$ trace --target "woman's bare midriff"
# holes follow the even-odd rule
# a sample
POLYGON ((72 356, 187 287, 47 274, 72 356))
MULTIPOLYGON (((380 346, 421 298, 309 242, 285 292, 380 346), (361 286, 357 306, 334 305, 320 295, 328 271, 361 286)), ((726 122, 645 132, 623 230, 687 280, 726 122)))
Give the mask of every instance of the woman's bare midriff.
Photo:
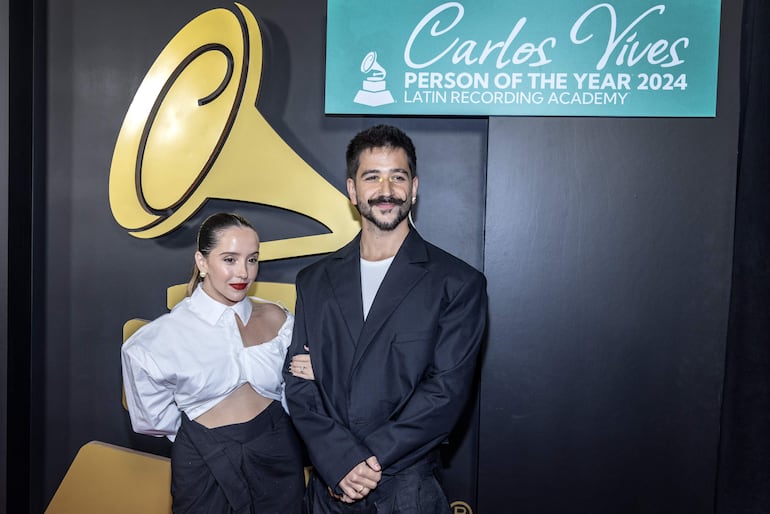
POLYGON ((215 428, 228 425, 246 422, 254 418, 270 405, 271 400, 259 394, 248 384, 244 384, 232 392, 223 400, 215 406, 196 418, 196 422, 208 428, 215 428))

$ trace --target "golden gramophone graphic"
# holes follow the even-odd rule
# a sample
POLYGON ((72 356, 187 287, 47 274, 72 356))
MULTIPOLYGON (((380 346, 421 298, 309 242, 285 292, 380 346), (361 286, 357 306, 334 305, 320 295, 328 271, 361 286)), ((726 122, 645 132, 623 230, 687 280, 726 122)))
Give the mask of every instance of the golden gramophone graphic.
POLYGON ((235 4, 238 10, 215 9, 197 16, 173 38, 154 63, 141 84, 129 108, 118 137, 111 164, 109 187, 110 203, 115 220, 137 238, 153 238, 166 234, 182 224, 199 210, 208 199, 224 199, 279 207, 311 218, 326 226, 328 233, 264 242, 261 246, 260 260, 271 260, 330 252, 339 248, 358 232, 360 224, 346 197, 317 173, 282 140, 256 108, 263 57, 261 32, 254 16, 243 5, 235 4))
MULTIPOLYGON (((169 43, 156 60, 142 82, 127 112, 115 147, 110 171, 109 190, 110 205, 116 221, 136 238, 154 238, 164 235, 177 228, 197 212, 208 199, 222 199, 277 207, 312 218, 326 227, 329 233, 263 242, 260 246, 260 260, 265 261, 332 252, 347 242, 360 230, 359 218, 346 197, 323 178, 292 150, 270 126, 256 108, 263 57, 261 32, 254 16, 242 5, 236 4, 237 10, 217 9, 205 12, 188 23, 169 43)), ((258 282, 250 289, 251 294, 282 302, 292 310, 296 296, 293 284, 258 282)), ((185 284, 168 287, 167 306, 171 309, 184 295, 185 284)), ((124 340, 147 321, 134 319, 127 322, 123 330, 124 340)))

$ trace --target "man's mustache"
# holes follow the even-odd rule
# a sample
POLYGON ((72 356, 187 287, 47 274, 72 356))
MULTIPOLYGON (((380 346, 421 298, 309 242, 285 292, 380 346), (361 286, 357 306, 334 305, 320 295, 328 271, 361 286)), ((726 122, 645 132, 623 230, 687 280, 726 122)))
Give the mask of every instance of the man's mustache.
POLYGON ((391 204, 399 206, 406 202, 404 200, 391 196, 380 196, 368 200, 368 204, 371 206, 382 204, 391 204))

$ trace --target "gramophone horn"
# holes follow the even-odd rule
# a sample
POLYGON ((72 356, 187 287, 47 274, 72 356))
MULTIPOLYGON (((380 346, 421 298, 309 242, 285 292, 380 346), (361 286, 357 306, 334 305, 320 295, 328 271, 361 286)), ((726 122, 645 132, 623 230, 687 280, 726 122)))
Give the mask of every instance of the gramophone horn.
POLYGON ((377 61, 377 54, 375 51, 371 51, 366 55, 362 61, 361 68, 362 73, 371 73, 372 78, 378 80, 382 80, 386 75, 386 71, 381 67, 377 61))
POLYGON ((256 108, 262 65, 262 38, 256 19, 244 6, 236 3, 238 10, 216 9, 205 12, 191 21, 171 40, 147 73, 127 112, 114 151, 110 172, 109 191, 110 203, 115 220, 137 238, 152 238, 166 234, 186 222, 210 197, 280 207, 309 217, 328 227, 329 233, 262 243, 260 260, 269 260, 334 251, 351 239, 360 228, 359 220, 346 197, 309 166, 271 127, 256 108))

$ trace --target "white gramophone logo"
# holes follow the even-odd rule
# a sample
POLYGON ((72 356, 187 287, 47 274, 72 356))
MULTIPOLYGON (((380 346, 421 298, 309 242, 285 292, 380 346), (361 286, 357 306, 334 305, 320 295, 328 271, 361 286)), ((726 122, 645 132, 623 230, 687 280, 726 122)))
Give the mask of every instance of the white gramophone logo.
POLYGON ((385 78, 386 72, 377 61, 377 53, 371 50, 364 58, 360 66, 361 71, 366 77, 363 82, 362 89, 358 91, 354 99, 355 103, 361 104, 374 107, 394 103, 395 101, 391 93, 387 89, 385 78))

